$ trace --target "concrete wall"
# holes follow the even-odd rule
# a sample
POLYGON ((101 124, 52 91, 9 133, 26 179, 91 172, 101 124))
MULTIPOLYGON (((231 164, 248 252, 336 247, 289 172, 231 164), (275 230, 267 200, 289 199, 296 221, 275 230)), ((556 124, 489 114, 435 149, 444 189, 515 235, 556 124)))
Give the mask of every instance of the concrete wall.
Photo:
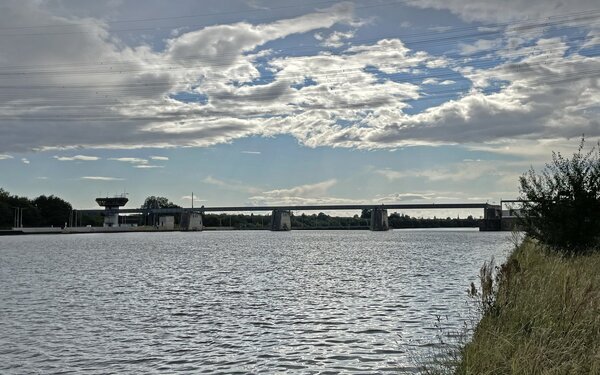
POLYGON ((13 228, 13 230, 19 231, 25 234, 34 234, 53 233, 60 233, 62 232, 62 228, 58 227, 45 227, 27 228, 23 227, 25 228, 13 228))
POLYGON ((119 216, 118 212, 111 211, 111 213, 105 213, 104 216, 104 227, 118 227, 119 225, 119 216))
POLYGON ((389 229, 387 209, 376 208, 372 210, 371 215, 371 225, 370 229, 373 231, 388 231, 389 229))
POLYGON ((287 231, 291 230, 291 215, 290 211, 278 210, 274 210, 272 213, 270 231, 287 231))
POLYGON ((174 216, 163 216, 159 217, 159 223, 158 225, 159 229, 164 230, 173 230, 175 226, 175 220, 174 216))
POLYGON ((203 229, 202 215, 200 213, 190 212, 184 212, 181 217, 180 229, 186 231, 199 231, 203 229))

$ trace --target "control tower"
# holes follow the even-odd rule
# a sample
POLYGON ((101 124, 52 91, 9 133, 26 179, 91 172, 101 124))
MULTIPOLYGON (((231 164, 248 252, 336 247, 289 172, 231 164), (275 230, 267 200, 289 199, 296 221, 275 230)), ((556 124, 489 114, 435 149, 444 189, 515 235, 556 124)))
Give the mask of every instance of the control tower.
POLYGON ((100 198, 96 198, 96 202, 97 202, 99 206, 105 207, 105 210, 103 214, 104 218, 104 227, 119 227, 119 208, 126 205, 129 199, 124 196, 119 196, 110 198, 108 197, 100 198))

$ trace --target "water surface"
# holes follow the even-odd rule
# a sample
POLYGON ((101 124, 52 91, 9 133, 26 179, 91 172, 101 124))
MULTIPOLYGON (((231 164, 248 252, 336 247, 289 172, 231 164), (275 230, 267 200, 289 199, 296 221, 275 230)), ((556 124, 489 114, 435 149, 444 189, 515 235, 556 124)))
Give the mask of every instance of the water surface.
POLYGON ((352 231, 302 231, 282 232, 248 231, 179 233, 138 233, 0 237, 0 373, 107 373, 111 372, 198 373, 386 373, 411 368, 416 358, 431 350, 428 344, 435 342, 437 316, 448 330, 458 330, 469 314, 466 292, 470 281, 476 281, 480 266, 493 256, 502 261, 511 247, 507 234, 466 230, 397 230, 386 232, 352 231))

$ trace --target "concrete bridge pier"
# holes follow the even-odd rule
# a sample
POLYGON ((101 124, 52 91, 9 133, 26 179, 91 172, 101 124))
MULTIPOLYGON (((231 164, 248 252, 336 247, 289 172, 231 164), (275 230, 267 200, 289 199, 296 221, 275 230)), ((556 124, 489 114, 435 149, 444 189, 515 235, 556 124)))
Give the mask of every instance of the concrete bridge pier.
POLYGON ((388 231, 389 229, 387 209, 379 208, 374 208, 371 213, 371 220, 370 231, 388 231))
POLYGON ((203 227, 202 215, 198 212, 186 211, 181 214, 180 229, 183 231, 202 231, 203 227))
POLYGON ((480 224, 480 231, 500 231, 502 228, 502 209, 500 205, 490 205, 484 209, 484 218, 480 224))
POLYGON ((291 231, 291 211, 287 210, 276 210, 278 209, 272 211, 270 229, 272 231, 291 231))

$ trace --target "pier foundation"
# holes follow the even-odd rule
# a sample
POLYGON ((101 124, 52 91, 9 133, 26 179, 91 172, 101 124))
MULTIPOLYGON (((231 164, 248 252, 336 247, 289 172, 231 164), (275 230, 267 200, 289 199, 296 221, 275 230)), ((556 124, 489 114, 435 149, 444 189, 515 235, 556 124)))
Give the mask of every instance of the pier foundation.
POLYGON ((379 208, 374 208, 371 213, 371 220, 370 231, 389 231, 388 216, 387 209, 379 208))
POLYGON ((291 212, 286 210, 272 210, 270 230, 273 231, 291 231, 291 212))
POLYGON ((484 218, 480 224, 480 231, 498 231, 502 230, 502 210, 500 205, 490 205, 484 209, 484 218))
POLYGON ((202 215, 197 212, 185 212, 181 214, 180 229, 183 231, 202 231, 203 227, 202 215))

